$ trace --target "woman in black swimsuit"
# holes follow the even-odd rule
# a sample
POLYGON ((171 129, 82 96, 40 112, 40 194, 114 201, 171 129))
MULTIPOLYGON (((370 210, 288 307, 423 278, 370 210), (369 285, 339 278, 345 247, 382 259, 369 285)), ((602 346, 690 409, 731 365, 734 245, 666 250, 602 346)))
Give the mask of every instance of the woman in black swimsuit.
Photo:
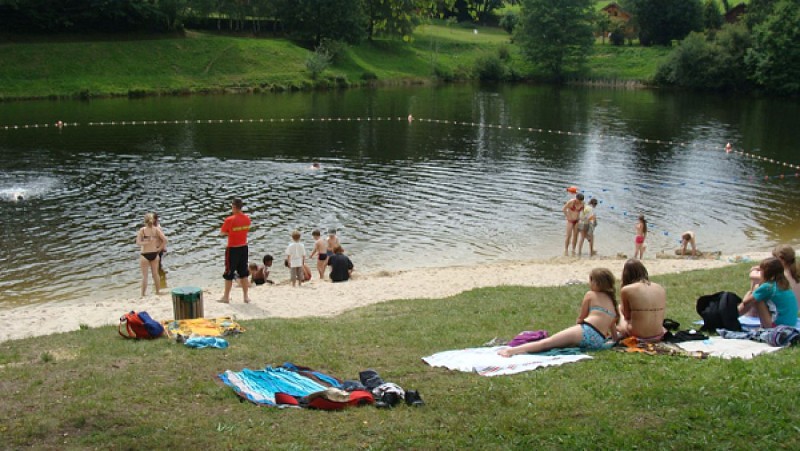
POLYGON ((136 244, 140 246, 140 255, 139 259, 142 276, 141 287, 141 296, 145 297, 147 290, 148 269, 151 272, 154 283, 155 291, 156 295, 160 295, 160 284, 159 267, 160 259, 159 254, 166 248, 167 239, 160 228, 155 226, 155 218, 153 213, 147 213, 144 218, 145 225, 138 230, 136 238, 136 244))

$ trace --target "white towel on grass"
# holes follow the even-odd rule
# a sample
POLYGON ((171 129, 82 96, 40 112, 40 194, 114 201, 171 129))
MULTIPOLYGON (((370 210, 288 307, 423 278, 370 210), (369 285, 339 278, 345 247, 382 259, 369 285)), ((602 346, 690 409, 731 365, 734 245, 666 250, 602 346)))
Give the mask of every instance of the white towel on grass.
POLYGON ((765 343, 744 339, 725 339, 717 337, 713 337, 706 340, 689 341, 676 344, 684 350, 692 352, 699 351, 708 352, 710 356, 728 359, 736 358, 747 359, 751 359, 757 355, 777 351, 784 348, 778 347, 772 347, 765 343))
POLYGON ((532 354, 520 354, 508 358, 497 355, 498 350, 505 346, 495 347, 470 348, 458 350, 444 351, 422 358, 423 361, 433 367, 445 367, 451 370, 466 372, 475 372, 482 376, 510 375, 543 367, 560 365, 586 359, 592 359, 589 355, 582 354, 574 355, 558 355, 552 356, 532 354))

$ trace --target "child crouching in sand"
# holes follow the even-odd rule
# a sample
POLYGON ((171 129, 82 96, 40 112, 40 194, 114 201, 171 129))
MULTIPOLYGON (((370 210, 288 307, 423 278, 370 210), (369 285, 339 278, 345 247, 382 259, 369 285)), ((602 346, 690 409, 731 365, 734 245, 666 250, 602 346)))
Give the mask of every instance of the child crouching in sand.
POLYGON ((537 341, 499 350, 498 354, 504 357, 509 357, 516 354, 541 352, 556 348, 580 347, 586 349, 595 350, 602 349, 608 339, 616 339, 616 327, 619 317, 619 309, 615 294, 615 279, 610 270, 603 268, 595 268, 589 273, 590 291, 586 292, 581 305, 581 310, 576 325, 563 330, 550 337, 537 341))

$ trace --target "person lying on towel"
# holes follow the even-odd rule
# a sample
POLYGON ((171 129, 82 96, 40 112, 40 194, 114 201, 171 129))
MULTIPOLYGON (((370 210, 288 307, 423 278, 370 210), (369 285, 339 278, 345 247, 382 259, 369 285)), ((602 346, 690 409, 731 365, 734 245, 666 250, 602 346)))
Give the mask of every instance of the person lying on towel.
POLYGON ((616 339, 616 328, 619 317, 618 303, 615 297, 615 278, 609 269, 602 268, 595 268, 590 272, 589 281, 591 289, 585 295, 582 302, 580 314, 577 320, 577 324, 561 331, 550 337, 540 340, 498 350, 499 355, 505 357, 523 353, 536 353, 558 348, 578 347, 596 350, 604 347, 608 339, 616 339))

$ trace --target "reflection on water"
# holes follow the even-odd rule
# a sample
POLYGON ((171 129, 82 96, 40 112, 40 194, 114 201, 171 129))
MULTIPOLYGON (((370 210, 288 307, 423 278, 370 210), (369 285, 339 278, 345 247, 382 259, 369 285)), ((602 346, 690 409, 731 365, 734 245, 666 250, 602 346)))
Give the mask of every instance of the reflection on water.
POLYGON ((779 240, 797 243, 800 216, 792 201, 798 185, 797 177, 763 179, 780 173, 780 167, 723 153, 724 143, 796 164, 788 133, 800 124, 798 105, 775 101, 707 98, 658 92, 544 88, 527 86, 483 90, 460 86, 261 96, 223 96, 158 99, 0 104, 0 124, 79 122, 78 127, 0 131, 0 214, 3 219, 0 252, 0 302, 7 304, 82 297, 137 296, 139 275, 134 235, 146 211, 158 211, 170 241, 165 262, 172 286, 220 284, 225 241, 217 234, 232 197, 242 197, 254 224, 251 234, 252 261, 267 253, 282 256, 292 230, 300 228, 310 249, 310 230, 335 228, 360 272, 552 257, 563 252, 565 186, 576 185, 599 199, 597 245, 601 254, 632 253, 634 216, 644 213, 650 222, 649 253, 674 247, 682 230, 697 230, 700 248, 725 251, 764 250, 779 240), (89 121, 226 119, 224 123, 117 126, 88 126, 89 121), (430 122, 421 119, 441 119, 518 127, 522 130, 430 122), (373 118, 373 120, 303 121, 299 118, 373 118), (573 132, 569 134, 526 131, 527 127, 573 132), (650 144, 632 138, 672 141, 679 144, 650 144), (322 170, 309 170, 313 161, 321 162, 322 170), (404 120, 410 112, 419 120, 404 120), (13 195, 24 191, 23 201, 13 195))

